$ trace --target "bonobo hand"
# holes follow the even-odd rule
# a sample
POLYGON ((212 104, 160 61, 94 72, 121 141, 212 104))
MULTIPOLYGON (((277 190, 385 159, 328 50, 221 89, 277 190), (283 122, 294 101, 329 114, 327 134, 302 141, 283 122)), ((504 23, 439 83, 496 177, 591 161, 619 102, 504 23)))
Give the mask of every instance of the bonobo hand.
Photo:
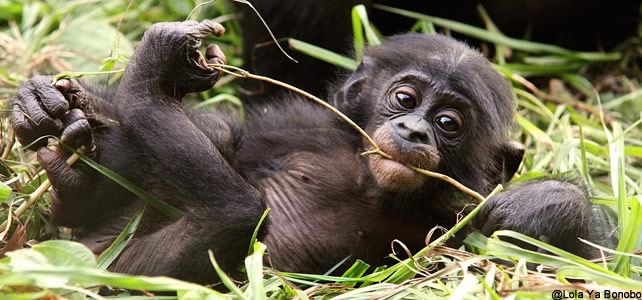
POLYGON ((94 142, 91 127, 85 115, 91 116, 94 114, 93 105, 97 99, 97 97, 83 89, 78 82, 70 80, 60 80, 53 85, 51 83, 53 76, 37 76, 22 84, 13 103, 13 125, 17 138, 22 145, 30 145, 29 149, 36 150, 47 145, 47 139, 41 137, 49 135, 60 137, 63 143, 74 148, 85 146, 89 153, 94 150, 94 142))
POLYGON ((221 24, 206 19, 200 23, 193 21, 162 23, 155 24, 146 32, 134 55, 128 64, 126 72, 119 89, 117 99, 127 99, 132 102, 130 91, 134 91, 139 95, 162 95, 169 96, 174 100, 179 100, 185 93, 203 91, 211 88, 222 73, 207 65, 210 63, 225 64, 225 55, 217 45, 211 45, 207 48, 206 55, 208 61, 200 54, 198 49, 201 43, 201 39, 211 34, 221 36, 225 31, 221 24))
POLYGON ((591 259, 595 254, 594 249, 579 241, 578 237, 593 240, 590 230, 591 211, 588 192, 582 184, 570 179, 562 179, 552 180, 536 180, 520 184, 491 198, 477 215, 474 221, 474 226, 482 231, 483 235, 490 236, 495 230, 513 230, 543 241, 560 248, 591 259))

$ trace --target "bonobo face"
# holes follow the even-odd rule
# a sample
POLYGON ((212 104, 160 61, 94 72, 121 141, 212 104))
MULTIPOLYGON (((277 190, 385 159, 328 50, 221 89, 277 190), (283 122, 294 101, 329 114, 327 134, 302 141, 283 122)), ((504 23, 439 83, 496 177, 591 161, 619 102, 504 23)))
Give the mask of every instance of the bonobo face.
POLYGON ((344 91, 344 96, 355 95, 360 106, 350 108, 364 110, 367 131, 382 150, 393 158, 387 159, 379 155, 368 155, 368 166, 378 185, 388 191, 411 191, 425 184, 431 178, 411 170, 408 165, 447 174, 471 187, 481 186, 491 180, 498 171, 497 156, 506 140, 506 133, 512 122, 512 99, 505 81, 479 53, 456 41, 442 36, 404 35, 391 38, 387 43, 367 50, 364 62, 349 80, 348 85, 361 88, 358 93, 344 91))
POLYGON ((412 190, 423 184, 429 178, 408 168, 409 165, 432 171, 436 171, 441 159, 440 149, 449 148, 457 148, 466 137, 466 133, 469 122, 474 116, 470 112, 471 104, 466 97, 447 87, 436 84, 436 80, 426 74, 413 70, 409 70, 395 75, 379 101, 379 126, 374 130, 373 138, 382 150, 391 156, 392 160, 376 155, 369 156, 369 166, 378 184, 386 190, 412 190))

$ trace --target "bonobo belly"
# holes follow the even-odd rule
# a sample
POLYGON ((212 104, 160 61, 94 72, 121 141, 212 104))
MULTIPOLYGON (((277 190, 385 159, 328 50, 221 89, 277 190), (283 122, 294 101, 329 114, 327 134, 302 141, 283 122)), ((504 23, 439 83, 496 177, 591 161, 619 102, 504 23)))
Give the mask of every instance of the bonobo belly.
POLYGON ((380 199, 363 174, 358 155, 346 153, 321 157, 312 153, 301 152, 291 154, 275 163, 281 166, 271 175, 258 179, 258 187, 264 191, 270 212, 270 224, 265 239, 273 266, 279 270, 310 273, 324 273, 344 259, 350 258, 339 270, 345 270, 354 259, 361 259, 373 265, 382 264, 391 251, 391 241, 398 239, 415 251, 421 248, 426 234, 431 227, 423 222, 414 222, 399 216, 394 216, 374 199, 380 199))

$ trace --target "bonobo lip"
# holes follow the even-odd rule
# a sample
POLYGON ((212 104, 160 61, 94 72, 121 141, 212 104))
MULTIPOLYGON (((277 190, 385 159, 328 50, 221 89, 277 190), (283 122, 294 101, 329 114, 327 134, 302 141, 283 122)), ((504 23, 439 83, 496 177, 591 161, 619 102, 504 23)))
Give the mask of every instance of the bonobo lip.
POLYGON ((383 143, 379 145, 382 151, 390 155, 392 160, 406 167, 411 166, 426 169, 431 169, 435 167, 435 155, 433 150, 429 146, 419 145, 404 141, 396 138, 394 143, 383 143))
POLYGON ((397 136, 390 123, 389 123, 378 128, 373 135, 374 140, 382 151, 391 156, 391 160, 378 155, 370 155, 368 159, 369 168, 374 178, 380 187, 386 190, 393 191, 409 191, 417 188, 427 181, 428 177, 413 170, 408 166, 416 167, 432 171, 436 170, 440 159, 438 151, 434 146, 417 144, 408 142, 397 136))
POLYGON ((435 167, 435 158, 439 159, 436 150, 433 146, 410 142, 404 139, 393 129, 391 124, 389 122, 389 135, 391 138, 390 142, 382 143, 380 146, 384 152, 388 153, 393 159, 404 165, 408 165, 420 168, 431 169, 435 167))

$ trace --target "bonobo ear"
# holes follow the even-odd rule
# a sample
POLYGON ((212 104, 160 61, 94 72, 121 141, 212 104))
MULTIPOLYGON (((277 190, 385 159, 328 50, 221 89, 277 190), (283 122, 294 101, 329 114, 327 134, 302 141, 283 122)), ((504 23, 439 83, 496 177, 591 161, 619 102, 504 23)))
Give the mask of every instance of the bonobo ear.
POLYGON ((364 61, 360 64, 353 74, 343 83, 334 95, 334 105, 356 123, 360 126, 364 126, 367 119, 367 103, 363 103, 367 100, 363 94, 371 68, 372 63, 370 59, 364 57, 364 61))
POLYGON ((504 143, 501 147, 498 154, 497 159, 499 164, 502 168, 502 182, 500 183, 505 183, 511 180, 514 175, 517 171, 522 160, 525 152, 523 145, 517 142, 510 141, 504 143))

